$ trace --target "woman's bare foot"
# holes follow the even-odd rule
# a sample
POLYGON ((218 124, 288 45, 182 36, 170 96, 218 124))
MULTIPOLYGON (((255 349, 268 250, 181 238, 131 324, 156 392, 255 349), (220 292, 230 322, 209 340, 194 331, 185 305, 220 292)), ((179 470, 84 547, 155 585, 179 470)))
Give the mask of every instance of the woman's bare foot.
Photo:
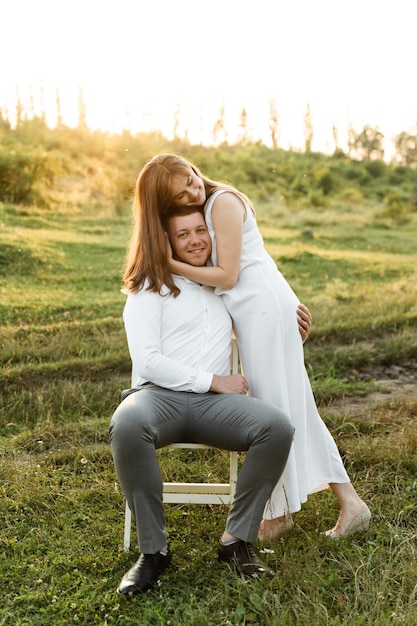
POLYGON ((285 532, 289 531, 293 528, 294 524, 291 514, 286 514, 286 515, 276 518, 269 520, 264 519, 261 521, 260 528, 258 534, 258 540, 263 541, 268 540, 272 540, 276 538, 285 532))

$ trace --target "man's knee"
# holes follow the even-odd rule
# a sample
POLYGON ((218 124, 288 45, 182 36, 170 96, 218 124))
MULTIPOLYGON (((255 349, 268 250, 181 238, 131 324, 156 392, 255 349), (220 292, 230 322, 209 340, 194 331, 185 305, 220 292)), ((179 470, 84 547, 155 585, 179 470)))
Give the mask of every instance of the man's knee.
POLYGON ((294 436, 294 428, 287 414, 282 410, 277 407, 271 407, 271 412, 269 420, 270 437, 279 442, 281 446, 285 446, 289 448, 291 446, 294 436))
POLYGON ((133 402, 131 398, 126 398, 117 408, 113 415, 109 428, 110 438, 112 442, 125 440, 131 438, 134 434, 137 435, 141 433, 146 424, 146 420, 143 411, 133 402))

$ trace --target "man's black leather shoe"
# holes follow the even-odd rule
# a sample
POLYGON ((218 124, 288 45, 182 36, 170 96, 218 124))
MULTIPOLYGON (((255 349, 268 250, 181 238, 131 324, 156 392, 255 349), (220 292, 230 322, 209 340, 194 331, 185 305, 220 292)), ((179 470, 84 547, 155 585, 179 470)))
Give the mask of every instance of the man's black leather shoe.
POLYGON ((257 555, 252 544, 239 540, 227 546, 220 543, 218 550, 218 560, 228 562, 234 565, 238 572, 249 578, 254 579, 264 577, 270 579, 275 577, 275 573, 265 564, 261 560, 257 555))
POLYGON ((161 573, 170 565, 172 558, 169 548, 166 556, 158 552, 155 554, 141 554, 134 566, 125 574, 117 590, 119 594, 129 597, 148 591, 156 581, 161 573))

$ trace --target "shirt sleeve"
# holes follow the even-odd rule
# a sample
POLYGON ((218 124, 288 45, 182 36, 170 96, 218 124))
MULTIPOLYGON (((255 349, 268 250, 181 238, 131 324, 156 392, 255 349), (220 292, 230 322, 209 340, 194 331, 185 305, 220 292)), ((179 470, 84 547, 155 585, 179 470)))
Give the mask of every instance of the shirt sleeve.
POLYGON ((132 386, 148 381, 162 387, 177 391, 185 391, 197 393, 204 393, 208 391, 212 383, 213 375, 207 371, 203 371, 162 354, 161 323, 164 297, 157 293, 144 290, 137 293, 128 295, 124 310, 123 317, 129 350, 132 362, 132 386))

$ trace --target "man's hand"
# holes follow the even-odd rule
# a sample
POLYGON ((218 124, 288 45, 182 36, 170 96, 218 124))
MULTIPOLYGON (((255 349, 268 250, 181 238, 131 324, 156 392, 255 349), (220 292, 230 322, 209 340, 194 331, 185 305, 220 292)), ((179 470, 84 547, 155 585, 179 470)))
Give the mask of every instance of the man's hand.
POLYGON ((312 317, 310 312, 308 308, 303 304, 299 304, 297 311, 297 320, 300 334, 302 338, 303 343, 305 342, 310 332, 312 323, 312 317))
POLYGON ((214 375, 211 386, 209 390, 216 393, 231 393, 244 395, 248 392, 249 388, 248 382, 246 380, 243 375, 237 374, 232 375, 224 376, 218 376, 214 375))

